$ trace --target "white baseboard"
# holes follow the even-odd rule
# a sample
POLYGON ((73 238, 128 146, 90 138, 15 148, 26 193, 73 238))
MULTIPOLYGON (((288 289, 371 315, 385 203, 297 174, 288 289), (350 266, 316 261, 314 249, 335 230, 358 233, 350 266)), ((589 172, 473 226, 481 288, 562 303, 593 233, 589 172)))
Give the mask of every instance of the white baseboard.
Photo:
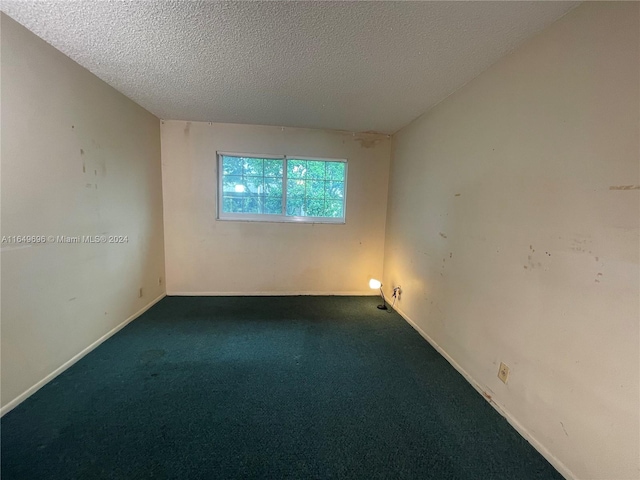
POLYGON ((144 307, 108 332, 52 372, 44 378, 9 402, 0 409, 0 417, 4 415, 10 411, 49 382, 74 364, 97 347, 131 322, 137 318, 167 295, 163 293, 144 307))
POLYGON ((376 294, 369 291, 350 291, 330 292, 308 291, 301 291, 289 292, 285 291, 259 292, 182 292, 168 291, 166 296, 376 296, 376 294))
POLYGON ((567 479, 573 480, 577 478, 569 468, 555 456, 543 445, 515 418, 502 405, 497 403, 493 397, 489 396, 476 380, 467 372, 442 348, 407 315, 397 307, 395 309, 402 317, 406 321, 435 349, 457 370, 500 415, 504 417, 515 430, 524 438, 562 475, 567 479))

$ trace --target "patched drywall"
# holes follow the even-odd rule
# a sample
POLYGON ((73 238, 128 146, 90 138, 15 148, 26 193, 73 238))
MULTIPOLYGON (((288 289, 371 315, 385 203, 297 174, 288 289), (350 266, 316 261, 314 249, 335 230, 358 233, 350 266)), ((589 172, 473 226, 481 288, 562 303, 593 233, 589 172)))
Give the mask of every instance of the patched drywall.
POLYGON ((1 18, 1 171, 1 261, 2 299, 1 308, 2 406, 9 408, 78 355, 164 293, 164 268, 159 120, 2 13, 1 18))
POLYGON ((167 281, 167 293, 176 294, 371 294, 368 284, 370 277, 381 277, 390 151, 390 139, 383 135, 259 126, 173 121, 162 121, 162 160, 167 281), (348 174, 346 224, 314 224, 216 221, 216 202, 217 190, 216 151, 348 159, 348 174))
POLYGON ((639 223, 640 219, 639 162, 640 139, 639 7, 637 3, 587 3, 575 10, 394 136, 388 211, 384 277, 387 288, 400 284, 403 288, 399 309, 537 446, 563 474, 582 479, 639 479, 639 223), (511 367, 507 385, 497 377, 500 361, 511 367))

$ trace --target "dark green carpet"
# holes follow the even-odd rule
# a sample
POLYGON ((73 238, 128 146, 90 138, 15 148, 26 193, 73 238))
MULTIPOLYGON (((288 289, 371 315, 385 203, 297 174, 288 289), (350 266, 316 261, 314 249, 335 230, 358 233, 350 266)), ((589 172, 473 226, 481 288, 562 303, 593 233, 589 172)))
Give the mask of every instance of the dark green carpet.
POLYGON ((517 480, 562 478, 428 343, 396 314, 376 310, 377 299, 370 297, 174 297, 165 299, 1 419, 1 479, 122 479, 329 478, 502 479, 517 480))

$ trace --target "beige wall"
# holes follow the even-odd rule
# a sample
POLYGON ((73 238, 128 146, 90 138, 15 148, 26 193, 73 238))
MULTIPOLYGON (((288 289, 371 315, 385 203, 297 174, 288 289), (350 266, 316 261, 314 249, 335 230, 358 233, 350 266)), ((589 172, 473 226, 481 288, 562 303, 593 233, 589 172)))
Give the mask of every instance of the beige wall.
POLYGON ((23 393, 36 385, 93 343, 164 293, 164 286, 157 281, 164 273, 159 120, 3 14, 1 20, 1 234, 5 236, 28 235, 127 235, 128 244, 63 244, 19 245, 3 243, 1 252, 1 324, 2 398, 3 412, 13 406, 23 393), (144 297, 138 298, 140 286, 144 297))
POLYGON ((385 287, 403 286, 399 309, 566 475, 581 478, 638 478, 639 278, 639 26, 638 4, 584 4, 394 136, 386 235, 384 239, 390 144, 385 136, 286 128, 167 121, 158 129, 158 120, 2 14, 1 235, 128 235, 129 242, 121 245, 70 244, 2 245, 2 403, 5 407, 102 336, 123 323, 164 293, 163 214, 159 159, 161 130, 167 291, 177 294, 264 294, 307 293, 370 294, 368 278, 381 276, 383 252, 385 287), (347 225, 226 222, 216 221, 216 150, 342 158, 349 159, 347 225), (501 384, 495 375, 501 360, 512 368, 508 385, 501 384))
POLYGON ((289 128, 174 121, 166 121, 161 125, 167 282, 168 294, 369 294, 368 281, 371 276, 381 276, 383 252, 390 145, 388 136, 289 128), (236 222, 216 220, 216 151, 265 154, 302 155, 312 157, 343 158, 348 159, 347 219, 345 225, 236 222))
POLYGON ((387 227, 384 278, 388 288, 402 284, 401 311, 464 372, 563 473, 583 479, 639 479, 639 229, 639 5, 635 3, 585 3, 394 136, 387 227), (500 361, 512 368, 506 386, 496 377, 500 361))

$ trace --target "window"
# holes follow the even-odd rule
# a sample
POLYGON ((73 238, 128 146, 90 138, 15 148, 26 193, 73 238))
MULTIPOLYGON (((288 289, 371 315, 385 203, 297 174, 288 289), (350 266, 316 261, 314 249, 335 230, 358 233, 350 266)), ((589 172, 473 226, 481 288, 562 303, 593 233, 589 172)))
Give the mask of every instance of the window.
POLYGON ((347 164, 346 160, 279 156, 249 155, 218 152, 218 218, 224 220, 270 221, 327 223, 345 223, 347 164))

